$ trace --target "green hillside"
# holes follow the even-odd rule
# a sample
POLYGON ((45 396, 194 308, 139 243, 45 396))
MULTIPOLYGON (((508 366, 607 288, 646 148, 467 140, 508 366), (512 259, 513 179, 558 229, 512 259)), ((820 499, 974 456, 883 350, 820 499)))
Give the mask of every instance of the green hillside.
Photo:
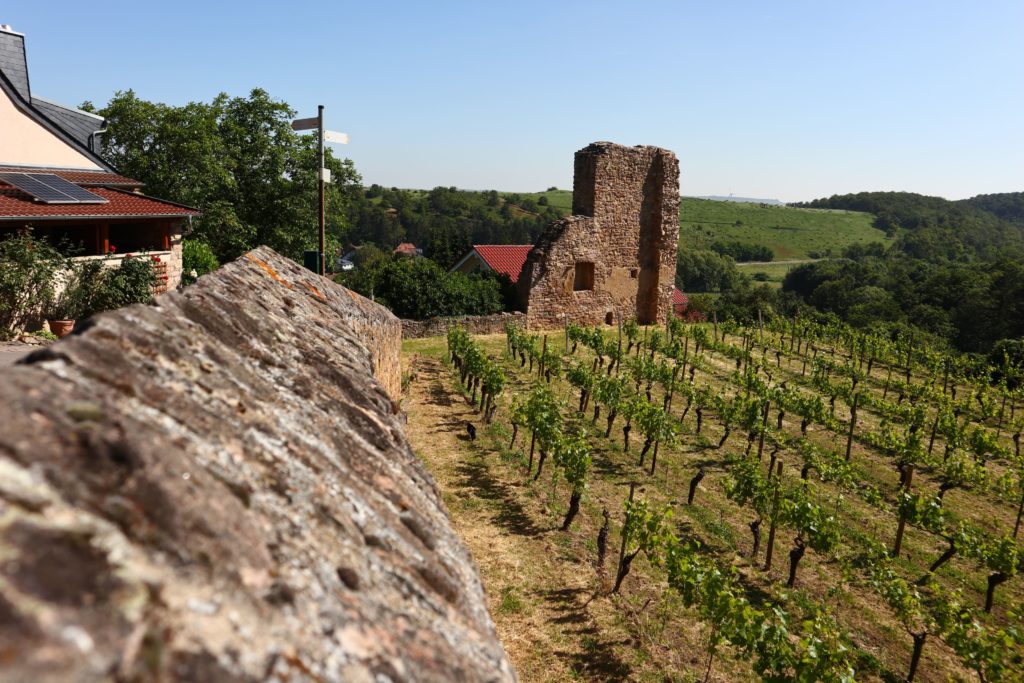
MULTIPOLYGON (((689 198, 680 198, 680 247, 706 250, 715 242, 737 241, 748 244, 766 246, 771 249, 776 260, 800 260, 840 254, 849 244, 888 241, 883 231, 873 227, 874 215, 864 212, 802 208, 689 198)), ((548 205, 564 214, 571 212, 572 194, 571 190, 553 190, 539 193, 522 193, 522 197, 538 201, 544 196, 548 205)))
POLYGON ((871 226, 874 219, 873 214, 851 211, 792 208, 783 206, 682 198, 680 211, 681 217, 680 246, 706 250, 715 242, 736 241, 769 247, 773 252, 776 260, 806 259, 839 254, 848 246, 855 243, 886 242, 885 232, 871 226))
POLYGON ((522 193, 522 197, 527 197, 539 202, 543 196, 550 206, 554 208, 564 215, 570 214, 572 206, 572 190, 560 190, 556 189, 543 192, 531 193, 522 193))

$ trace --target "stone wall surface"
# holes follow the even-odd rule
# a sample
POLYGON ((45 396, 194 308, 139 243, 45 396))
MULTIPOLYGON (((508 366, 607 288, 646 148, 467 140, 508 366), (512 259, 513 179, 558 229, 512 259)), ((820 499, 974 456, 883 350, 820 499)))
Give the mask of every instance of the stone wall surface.
POLYGON ((485 607, 484 593, 471 557, 453 531, 437 488, 406 440, 395 403, 374 376, 366 330, 398 340, 399 322, 385 310, 263 248, 148 306, 139 305, 98 316, 76 334, 2 370, 0 397, 0 681, 28 681, 509 681, 515 678, 485 607))
POLYGON ((525 326, 525 314, 517 312, 505 312, 500 314, 478 316, 438 317, 425 320, 401 320, 403 338, 418 338, 440 336, 446 335, 449 329, 454 326, 461 326, 473 335, 494 334, 504 332, 506 324, 510 322, 521 328, 525 326))
POLYGON ((679 168, 677 157, 670 151, 650 146, 627 147, 606 142, 594 143, 576 153, 573 196, 573 216, 556 222, 543 233, 528 257, 518 281, 520 296, 527 313, 527 326, 532 329, 558 327, 569 321, 590 325, 636 316, 641 322, 665 322, 674 285, 678 238, 679 168), (593 264, 594 281, 592 289, 573 290, 577 263, 593 264))
POLYGON ((170 257, 168 261, 168 274, 167 289, 172 290, 178 288, 181 283, 183 268, 183 237, 181 231, 179 230, 171 233, 170 243, 171 247, 170 252, 170 257))

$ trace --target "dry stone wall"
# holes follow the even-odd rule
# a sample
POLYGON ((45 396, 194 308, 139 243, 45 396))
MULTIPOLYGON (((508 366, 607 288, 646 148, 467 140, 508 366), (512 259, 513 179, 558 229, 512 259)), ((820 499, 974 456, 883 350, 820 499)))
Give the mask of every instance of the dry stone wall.
POLYGON ((504 331, 507 323, 511 323, 521 328, 525 326, 525 315, 518 312, 504 312, 499 314, 475 316, 437 317, 424 320, 401 320, 403 338, 418 338, 440 336, 446 335, 449 329, 454 326, 459 326, 467 330, 470 334, 479 335, 500 333, 504 331))
POLYGON ((392 373, 368 349, 398 340, 400 323, 384 309, 262 248, 149 306, 138 305, 98 316, 69 337, 4 370, 0 391, 0 679, 4 681, 423 681, 512 681, 515 677, 486 611, 483 589, 470 555, 453 531, 436 486, 405 438, 395 403, 385 387, 392 373))
POLYGON ((520 297, 525 308, 528 328, 549 328, 563 325, 569 321, 592 325, 634 316, 644 323, 663 322, 668 314, 674 283, 678 239, 679 167, 677 158, 671 151, 649 146, 627 147, 606 142, 594 143, 576 153, 573 198, 573 216, 557 222, 547 229, 529 254, 519 279, 520 297))

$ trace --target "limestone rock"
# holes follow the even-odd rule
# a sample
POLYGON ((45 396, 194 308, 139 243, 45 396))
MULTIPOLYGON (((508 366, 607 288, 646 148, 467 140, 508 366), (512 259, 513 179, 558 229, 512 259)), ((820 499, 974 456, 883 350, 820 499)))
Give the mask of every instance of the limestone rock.
POLYGON ((454 533, 434 482, 409 447, 390 392, 398 391, 400 324, 389 312, 261 247, 181 292, 162 295, 154 306, 135 306, 99 316, 68 337, 0 373, 0 681, 507 681, 516 679, 485 608, 483 589, 469 553, 454 533))

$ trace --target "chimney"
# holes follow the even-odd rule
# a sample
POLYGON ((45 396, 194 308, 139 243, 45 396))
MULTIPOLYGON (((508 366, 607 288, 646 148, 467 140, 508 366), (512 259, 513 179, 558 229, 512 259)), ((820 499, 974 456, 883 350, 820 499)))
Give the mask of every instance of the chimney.
POLYGON ((0 24, 0 72, 26 102, 30 102, 30 93, 24 35, 14 31, 6 24, 0 24))

